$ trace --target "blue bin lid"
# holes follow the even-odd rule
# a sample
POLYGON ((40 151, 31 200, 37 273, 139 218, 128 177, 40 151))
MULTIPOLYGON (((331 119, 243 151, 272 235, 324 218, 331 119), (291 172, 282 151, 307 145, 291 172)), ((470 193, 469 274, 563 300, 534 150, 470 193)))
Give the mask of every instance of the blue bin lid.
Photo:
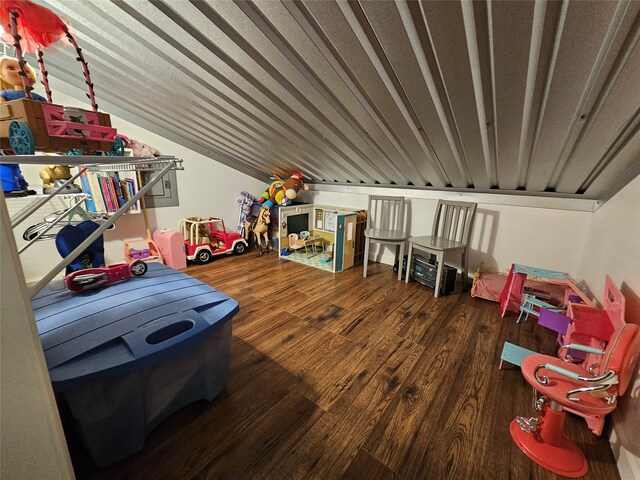
POLYGON ((147 274, 100 289, 74 294, 66 289, 57 291, 45 287, 31 300, 36 322, 54 389, 71 387, 89 379, 117 375, 160 363, 189 350, 202 342, 226 321, 230 321, 239 309, 237 301, 194 278, 158 263, 149 263, 147 274))

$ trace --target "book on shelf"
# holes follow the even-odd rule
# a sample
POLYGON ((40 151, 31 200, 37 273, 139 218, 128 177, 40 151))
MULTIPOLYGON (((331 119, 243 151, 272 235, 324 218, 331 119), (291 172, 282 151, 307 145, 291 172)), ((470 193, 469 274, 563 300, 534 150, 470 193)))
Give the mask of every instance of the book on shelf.
POLYGON ((117 207, 119 208, 125 205, 124 195, 121 186, 119 177, 118 172, 114 172, 110 174, 114 191, 118 203, 117 207))
POLYGON ((93 213, 97 213, 95 204, 93 200, 93 196, 89 193, 91 190, 88 179, 85 172, 81 175, 80 179, 82 188, 83 191, 89 195, 85 200, 85 204, 88 211, 93 213))
POLYGON ((120 188, 122 192, 123 197, 125 201, 125 203, 129 201, 132 198, 130 193, 129 186, 126 180, 120 180, 120 188))
POLYGON ((114 204, 114 198, 111 187, 111 181, 110 177, 99 176, 100 184, 106 202, 107 212, 113 212, 116 210, 114 204))
MULTIPOLYGON (((136 187, 136 183, 135 183, 134 179, 128 178, 124 178, 128 185, 129 193, 129 194, 132 199, 136 194, 137 192, 136 187)), ((136 210, 140 210, 140 206, 139 201, 133 205, 132 209, 138 211, 136 210)))
POLYGON ((120 202, 118 198, 117 192, 115 188, 113 176, 109 175, 105 177, 105 182, 109 190, 113 211, 113 212, 117 211, 120 207, 120 202))
POLYGON ((82 174, 86 179, 89 187, 85 188, 85 193, 90 194, 94 204, 96 214, 97 213, 106 213, 107 211, 106 206, 99 182, 95 173, 90 172, 86 172, 82 174))
MULTIPOLYGON (((86 206, 89 211, 97 213, 112 213, 116 211, 120 208, 136 194, 137 188, 134 180, 130 178, 121 178, 117 172, 105 173, 84 172, 81 176, 81 184, 85 193, 89 194, 92 197, 86 201, 86 206)), ((138 201, 129 209, 132 211, 137 211, 140 209, 138 201)))

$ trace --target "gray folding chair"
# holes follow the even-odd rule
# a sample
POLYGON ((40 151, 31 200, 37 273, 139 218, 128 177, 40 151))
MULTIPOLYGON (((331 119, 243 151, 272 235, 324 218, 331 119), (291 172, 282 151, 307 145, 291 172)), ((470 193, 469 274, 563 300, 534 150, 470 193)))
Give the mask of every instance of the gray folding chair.
POLYGON ((396 256, 399 260, 398 277, 400 281, 402 277, 402 260, 404 256, 404 250, 407 237, 404 228, 404 197, 378 196, 369 196, 367 222, 367 227, 364 232, 365 238, 365 244, 363 277, 367 277, 367 267, 370 244, 372 242, 387 244, 396 245, 396 256), (399 257, 397 256, 399 246, 399 257))
POLYGON ((463 289, 467 288, 469 237, 473 226, 477 204, 475 203, 438 200, 438 203, 431 236, 411 237, 409 241, 408 263, 405 280, 409 282, 409 278, 413 249, 415 248, 436 256, 437 262, 437 270, 434 297, 439 295, 445 255, 449 253, 460 253, 463 289))

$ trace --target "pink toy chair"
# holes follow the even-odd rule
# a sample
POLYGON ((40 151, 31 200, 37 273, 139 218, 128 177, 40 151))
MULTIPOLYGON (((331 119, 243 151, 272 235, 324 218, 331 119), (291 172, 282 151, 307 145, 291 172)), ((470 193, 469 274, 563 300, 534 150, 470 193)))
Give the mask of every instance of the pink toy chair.
MULTIPOLYGON (((603 349, 615 331, 625 324, 624 318, 625 312, 625 298, 615 285, 612 279, 607 274, 605 278, 604 305, 602 309, 587 305, 570 303, 567 310, 567 316, 573 319, 566 333, 561 339, 561 344, 572 343, 578 343, 596 348, 603 349)), ((585 356, 588 363, 593 363, 593 359, 590 358, 591 354, 587 353, 585 356)))
POLYGON ((511 436, 521 450, 536 463, 557 474, 573 478, 584 476, 589 468, 586 458, 574 442, 564 435, 565 409, 587 415, 603 418, 616 408, 618 396, 624 394, 635 372, 635 364, 640 353, 640 327, 627 323, 615 332, 605 350, 571 344, 561 348, 582 349, 599 357, 600 364, 576 365, 554 357, 537 354, 526 357, 522 362, 522 374, 530 385, 542 395, 535 403, 540 416, 531 418, 517 417, 511 422, 510 429, 511 436))
POLYGON ((302 248, 306 248, 304 244, 299 244, 298 239, 299 239, 298 234, 294 233, 288 235, 289 245, 289 247, 292 251, 296 251, 302 248))

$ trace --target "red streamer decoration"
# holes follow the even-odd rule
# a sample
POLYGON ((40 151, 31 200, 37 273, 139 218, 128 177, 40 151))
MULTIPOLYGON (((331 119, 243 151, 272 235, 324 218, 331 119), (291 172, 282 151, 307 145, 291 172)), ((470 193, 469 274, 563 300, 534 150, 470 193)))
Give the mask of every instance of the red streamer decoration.
POLYGON ((24 52, 36 52, 40 46, 45 48, 55 42, 64 37, 68 28, 64 21, 58 16, 50 10, 34 3, 29 0, 0 0, 0 23, 5 31, 2 33, 2 39, 8 43, 13 44, 15 39, 11 33, 7 28, 10 22, 10 11, 14 11, 18 12, 20 20, 17 33, 20 37, 20 46, 24 52))

